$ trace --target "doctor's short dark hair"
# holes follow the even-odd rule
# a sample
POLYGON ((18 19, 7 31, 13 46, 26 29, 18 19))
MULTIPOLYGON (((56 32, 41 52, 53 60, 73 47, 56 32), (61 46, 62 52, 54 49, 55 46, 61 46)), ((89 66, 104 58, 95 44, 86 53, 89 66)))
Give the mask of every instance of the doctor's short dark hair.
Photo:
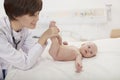
POLYGON ((16 20, 15 17, 24 16, 22 15, 30 14, 28 15, 33 16, 35 12, 40 11, 41 11, 42 7, 42 0, 4 0, 4 8, 7 15, 10 19, 11 20, 16 20))

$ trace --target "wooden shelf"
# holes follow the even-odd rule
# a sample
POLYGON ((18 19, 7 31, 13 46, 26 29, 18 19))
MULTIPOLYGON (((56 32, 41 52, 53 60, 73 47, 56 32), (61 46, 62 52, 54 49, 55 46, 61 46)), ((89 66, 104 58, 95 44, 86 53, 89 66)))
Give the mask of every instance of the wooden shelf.
POLYGON ((120 38, 120 29, 113 29, 111 32, 111 38, 120 38))

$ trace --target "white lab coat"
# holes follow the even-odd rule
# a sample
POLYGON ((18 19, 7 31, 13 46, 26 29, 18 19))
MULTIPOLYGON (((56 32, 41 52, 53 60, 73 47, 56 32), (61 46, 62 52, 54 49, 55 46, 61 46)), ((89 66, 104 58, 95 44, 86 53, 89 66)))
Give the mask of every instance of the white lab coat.
POLYGON ((3 78, 2 73, 1 63, 0 65, 0 80, 4 79, 3 78))
MULTIPOLYGON (((10 25, 10 23, 8 17, 3 17, 5 18, 0 19, 0 68, 5 69, 6 69, 11 65, 17 68, 24 70, 31 68, 36 62, 39 57, 42 53, 45 47, 44 45, 44 47, 42 46, 37 42, 35 42, 35 41, 29 33, 29 30, 25 29, 22 29, 21 33, 20 33, 16 36, 14 34, 15 34, 13 30, 13 34, 15 38, 16 37, 21 36, 22 37, 20 43, 19 42, 17 50, 13 47, 15 47, 15 43, 14 45, 11 33, 12 31, 10 25)), ((1 69, 0 72, 1 73, 1 69)), ((1 74, 0 75, 1 78, 1 74)))

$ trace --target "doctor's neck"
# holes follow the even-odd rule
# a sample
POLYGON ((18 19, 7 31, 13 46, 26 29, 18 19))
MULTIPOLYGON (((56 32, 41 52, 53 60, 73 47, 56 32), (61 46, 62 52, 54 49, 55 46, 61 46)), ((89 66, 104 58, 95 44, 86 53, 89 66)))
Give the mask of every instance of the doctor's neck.
POLYGON ((11 22, 10 20, 11 26, 10 26, 14 31, 18 32, 21 31, 23 27, 22 26, 22 25, 19 21, 13 20, 11 22))

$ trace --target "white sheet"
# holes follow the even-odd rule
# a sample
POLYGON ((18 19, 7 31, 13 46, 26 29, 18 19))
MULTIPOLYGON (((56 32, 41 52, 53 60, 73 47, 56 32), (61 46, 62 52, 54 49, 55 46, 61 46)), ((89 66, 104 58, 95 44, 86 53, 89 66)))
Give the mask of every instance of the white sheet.
MULTIPOLYGON (((120 38, 116 38, 112 39, 108 39, 96 40, 94 42, 97 44, 98 48, 98 53, 96 57, 91 58, 83 59, 83 68, 82 72, 78 73, 75 72, 75 68, 74 61, 61 62, 59 61, 54 61, 48 53, 48 51, 49 45, 46 49, 42 56, 39 60, 37 64, 31 69, 27 71, 23 71, 13 68, 9 69, 8 75, 6 76, 6 80, 120 80, 120 38)), ((70 44, 75 45, 79 47, 81 43, 82 42, 70 42, 70 44)))

